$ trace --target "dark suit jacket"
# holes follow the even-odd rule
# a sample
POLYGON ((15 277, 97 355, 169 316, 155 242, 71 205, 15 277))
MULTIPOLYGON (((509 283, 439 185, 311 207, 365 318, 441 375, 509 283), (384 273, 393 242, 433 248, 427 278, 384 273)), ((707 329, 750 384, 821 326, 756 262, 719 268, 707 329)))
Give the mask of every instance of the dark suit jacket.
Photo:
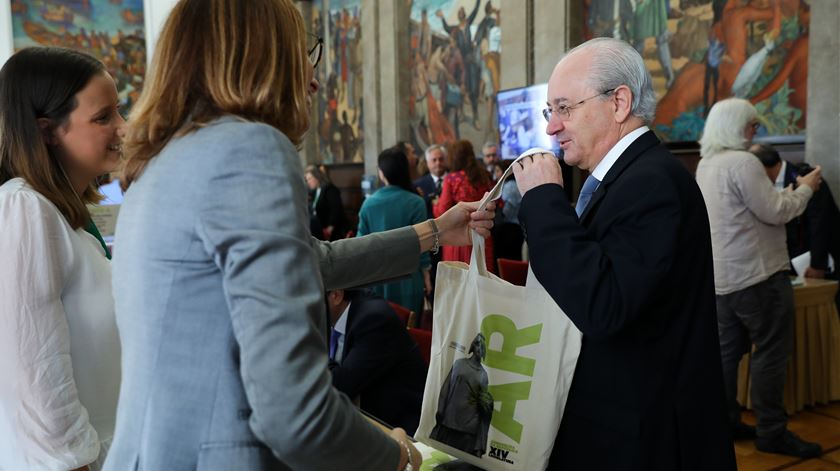
POLYGON ((649 131, 631 144, 605 176, 579 221, 560 185, 546 184, 525 193, 520 211, 530 249, 532 268, 538 279, 583 334, 582 349, 548 469, 695 470, 735 470, 732 436, 726 415, 716 315, 710 230, 703 198, 691 175, 649 131))
MULTIPOLYGON (((827 269, 829 253, 835 259, 835 263, 840 262, 840 221, 840 213, 830 189, 824 181, 808 203, 804 213, 786 224, 789 257, 793 258, 805 252, 811 251, 811 267, 823 270, 827 269)), ((797 169, 795 165, 788 162, 786 168, 784 185, 796 184, 797 169)))
POLYGON ((439 196, 439 192, 436 187, 432 175, 428 173, 413 181, 413 186, 422 190, 421 196, 423 197, 426 204, 428 217, 433 219, 432 206, 432 201, 439 196))
POLYGON ((330 366, 333 378, 333 385, 352 399, 360 397, 360 408, 392 426, 404 428, 411 435, 418 427, 426 376, 426 367, 418 348, 399 318, 382 298, 361 296, 352 301, 348 313, 347 325, 341 364, 331 361, 330 366))

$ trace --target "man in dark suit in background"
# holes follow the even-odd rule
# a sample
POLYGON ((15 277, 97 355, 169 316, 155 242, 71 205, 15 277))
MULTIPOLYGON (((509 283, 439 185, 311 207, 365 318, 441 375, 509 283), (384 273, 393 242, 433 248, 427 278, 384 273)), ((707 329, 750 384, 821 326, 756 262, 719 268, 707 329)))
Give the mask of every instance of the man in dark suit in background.
POLYGON ((639 54, 624 41, 599 37, 573 49, 557 65, 548 84, 547 133, 556 136, 567 163, 590 172, 574 210, 565 195, 560 165, 551 154, 539 154, 516 165, 515 174, 523 198, 520 212, 531 254, 531 265, 537 278, 584 335, 582 348, 548 469, 590 469, 597 461, 599 469, 646 470, 734 470, 736 466, 731 432, 726 412, 717 324, 709 222, 701 192, 690 174, 645 125, 654 118, 655 98, 650 77, 639 54))
POLYGON ((390 425, 403 428, 411 436, 416 431, 419 421, 426 376, 426 367, 418 348, 399 318, 385 300, 358 290, 335 290, 327 293, 327 304, 332 330, 329 343, 330 367, 334 386, 359 404, 360 408, 390 425))
POLYGON ((435 144, 427 148, 425 152, 425 159, 429 173, 413 181, 413 185, 426 202, 428 217, 433 219, 432 207, 441 193, 443 181, 446 171, 446 154, 444 146, 435 144))
MULTIPOLYGON (((788 253, 791 259, 810 251, 811 261, 804 274, 807 278, 821 278, 838 279, 837 263, 840 262, 840 212, 828 185, 824 181, 809 202, 804 213, 786 224, 788 253), (828 270, 828 255, 834 259, 835 266, 833 271, 828 270)), ((755 144, 748 149, 762 162, 770 179, 780 191, 790 186, 796 186, 797 177, 812 170, 807 164, 797 165, 781 159, 779 153, 771 146, 764 144, 755 144)), ((840 309, 840 291, 837 292, 836 302, 840 309)))

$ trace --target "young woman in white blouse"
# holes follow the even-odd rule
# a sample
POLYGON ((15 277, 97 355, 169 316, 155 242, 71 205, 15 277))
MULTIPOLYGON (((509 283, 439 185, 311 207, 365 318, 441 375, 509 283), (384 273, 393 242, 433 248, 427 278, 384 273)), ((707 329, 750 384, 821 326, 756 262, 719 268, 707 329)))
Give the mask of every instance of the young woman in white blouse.
POLYGON ((100 61, 83 53, 61 48, 30 48, 12 55, 0 72, 0 290, 0 470, 99 470, 113 433, 120 378, 120 349, 112 308, 110 256, 85 206, 101 199, 94 186, 95 178, 116 169, 120 158, 124 121, 120 114, 116 85, 100 61))

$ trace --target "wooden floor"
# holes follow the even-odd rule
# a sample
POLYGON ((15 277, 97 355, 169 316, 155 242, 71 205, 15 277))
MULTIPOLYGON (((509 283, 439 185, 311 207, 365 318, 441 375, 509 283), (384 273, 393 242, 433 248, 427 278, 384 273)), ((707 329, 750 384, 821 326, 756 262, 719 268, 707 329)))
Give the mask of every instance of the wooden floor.
MULTIPOLYGON (((803 471, 840 471, 840 402, 836 402, 829 405, 806 409, 798 413, 789 419, 788 428, 805 440, 820 443, 825 453, 820 458, 806 460, 781 455, 764 453, 757 450, 751 440, 739 441, 735 442, 735 450, 739 471, 774 471, 778 470, 803 471)), ((743 417, 744 422, 755 425, 755 416, 750 412, 744 412, 743 417)))

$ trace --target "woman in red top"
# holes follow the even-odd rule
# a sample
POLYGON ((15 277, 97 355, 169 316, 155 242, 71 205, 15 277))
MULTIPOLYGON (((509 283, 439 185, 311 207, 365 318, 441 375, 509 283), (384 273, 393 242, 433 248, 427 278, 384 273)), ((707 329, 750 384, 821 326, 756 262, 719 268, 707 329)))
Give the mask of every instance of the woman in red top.
MULTIPOLYGON (((492 183, 486 170, 478 164, 472 144, 466 140, 459 140, 450 145, 448 152, 451 170, 444 178, 440 197, 433 208, 435 216, 442 214, 459 202, 477 201, 492 189, 492 183)), ((442 261, 461 261, 469 264, 471 256, 471 246, 458 247, 442 246, 442 261)), ((485 241, 485 256, 488 270, 495 273, 492 238, 487 237, 485 241)))

